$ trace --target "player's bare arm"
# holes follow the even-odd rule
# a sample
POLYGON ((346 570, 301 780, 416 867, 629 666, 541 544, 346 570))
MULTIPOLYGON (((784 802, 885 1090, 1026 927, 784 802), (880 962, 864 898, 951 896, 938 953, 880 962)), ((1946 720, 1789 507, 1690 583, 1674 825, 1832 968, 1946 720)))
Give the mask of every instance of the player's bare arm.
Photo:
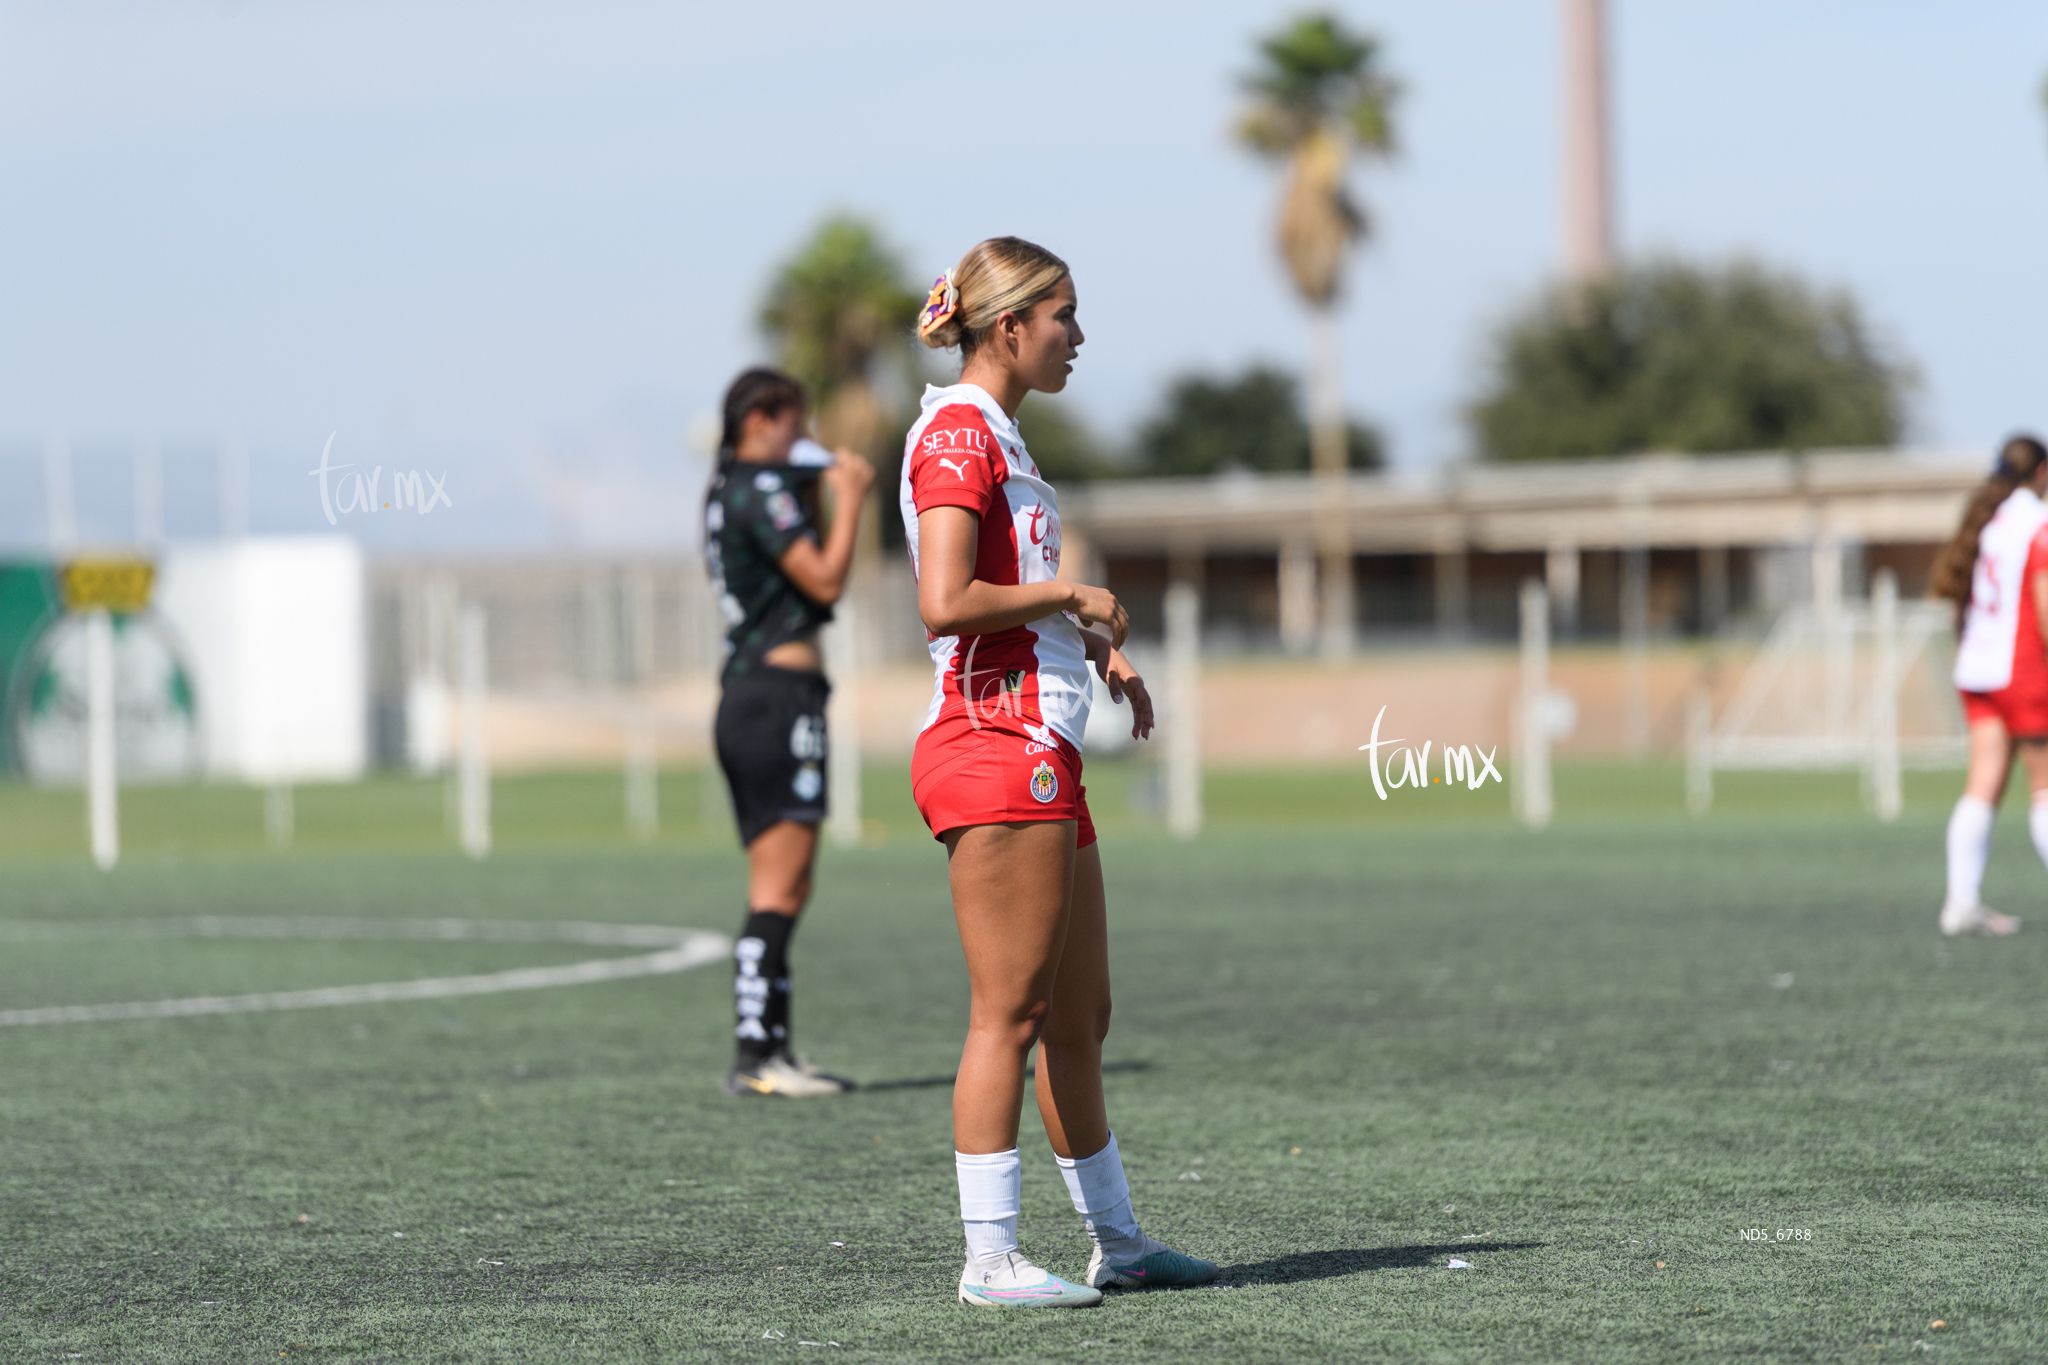
POLYGON ((938 506, 918 514, 920 553, 918 585, 919 614, 928 631, 937 636, 992 634, 1064 611, 1073 612, 1084 625, 1101 624, 1111 630, 1113 642, 1120 647, 1128 632, 1128 613, 1110 592, 1101 588, 1057 580, 1003 586, 975 578, 974 561, 980 518, 963 507, 938 506))
POLYGON ((850 572, 861 506, 876 477, 871 462, 843 447, 836 452, 836 460, 821 476, 834 495, 832 522, 823 546, 805 538, 795 541, 777 563, 803 595, 822 605, 834 605, 842 594, 850 572))
POLYGON ((1128 697, 1132 710, 1132 737, 1141 739, 1148 738, 1155 724, 1154 708, 1144 681, 1127 659, 1108 637, 1092 629, 1083 629, 1081 633, 1085 650, 1090 663, 1106 684, 1113 702, 1123 704, 1128 697))

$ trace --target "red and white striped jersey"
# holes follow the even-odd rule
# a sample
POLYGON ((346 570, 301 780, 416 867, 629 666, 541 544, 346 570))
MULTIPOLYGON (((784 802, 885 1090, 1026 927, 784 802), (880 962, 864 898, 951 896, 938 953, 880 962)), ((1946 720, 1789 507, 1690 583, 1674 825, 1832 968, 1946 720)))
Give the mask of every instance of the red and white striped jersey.
MULTIPOLYGON (((966 383, 925 389, 920 418, 907 435, 899 498, 914 570, 918 567, 918 512, 941 506, 961 506, 981 518, 973 576, 988 583, 1007 585, 1051 581, 1059 574, 1061 539, 1057 495, 1029 456, 1016 425, 984 389, 966 383)), ((1077 620, 1067 613, 1055 613, 1024 625, 986 635, 930 637, 936 688, 924 729, 959 708, 974 725, 1029 731, 1048 728, 1080 750, 1092 695, 1092 680, 1077 620)))
POLYGON ((2035 681, 2048 666, 2031 591, 2034 574, 2048 570, 2048 506, 2027 488, 2019 488, 2009 495, 1980 533, 1979 548, 1953 674, 1956 686, 1962 691, 1984 693, 2000 691, 2021 677, 2035 681))

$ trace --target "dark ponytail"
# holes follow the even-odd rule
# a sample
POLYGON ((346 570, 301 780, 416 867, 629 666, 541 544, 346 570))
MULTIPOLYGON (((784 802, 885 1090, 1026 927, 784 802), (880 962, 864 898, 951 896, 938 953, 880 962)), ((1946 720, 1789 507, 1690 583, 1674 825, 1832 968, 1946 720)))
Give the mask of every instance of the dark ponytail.
POLYGON ((792 408, 801 408, 807 405, 803 388, 796 380, 778 370, 758 367, 743 372, 727 390, 723 403, 721 436, 718 455, 721 462, 733 458, 740 440, 745 417, 751 412, 759 411, 770 417, 777 417, 792 408))
POLYGON ((1968 605, 1981 533, 2003 503, 2016 489, 2032 480, 2048 457, 2048 448, 2032 436, 2016 434, 2003 445, 1994 472, 1974 493, 1955 535, 1938 554, 1931 574, 1929 596, 1954 601, 1959 613, 1968 605))

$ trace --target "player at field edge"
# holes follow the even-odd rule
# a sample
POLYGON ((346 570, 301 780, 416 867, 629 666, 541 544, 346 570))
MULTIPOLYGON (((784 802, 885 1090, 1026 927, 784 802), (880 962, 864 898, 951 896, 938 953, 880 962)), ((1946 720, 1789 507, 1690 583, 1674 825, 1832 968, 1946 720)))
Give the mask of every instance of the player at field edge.
POLYGON ((1082 783, 1081 743, 1093 694, 1092 665, 1116 702, 1131 701, 1133 737, 1149 736, 1154 713, 1143 681, 1122 654, 1128 614, 1107 589, 1061 580, 1058 498, 1027 452, 1015 418, 1028 393, 1063 391, 1083 338, 1071 272, 1052 252, 1011 236, 982 241, 935 283, 917 324, 924 345, 961 351, 960 382, 924 391, 921 414, 907 436, 899 496, 936 672, 934 700, 914 749, 913 797, 947 854, 950 890, 972 988, 969 1026, 954 1090, 953 1131, 967 1255, 958 1298, 979 1307, 1098 1305, 1102 1289, 1200 1284, 1214 1278, 1217 1267, 1167 1248, 1140 1230, 1101 1088, 1101 1049, 1111 1014, 1104 885, 1098 846, 1082 783), (1062 1175, 1094 1249, 1081 1285, 1036 1267, 1018 1251, 1021 1157, 1017 1146, 1026 1060, 1037 1045, 1036 1100, 1062 1175))
POLYGON ((2048 643, 2048 502, 2048 450, 2033 436, 2017 435, 2005 442, 1993 472, 1968 503, 1958 531, 1937 557, 1929 592, 1956 604, 1960 634, 1953 674, 1967 718, 1969 763, 1965 790, 1953 809, 1946 836, 1947 890, 1938 923, 1943 934, 2011 935, 2021 920, 1983 906, 1980 897, 1996 808, 2006 786, 2015 751, 2026 770, 2031 796, 2028 828, 2037 851, 2048 863, 2048 643))
POLYGON ((727 1094, 802 1098, 843 1093, 852 1083, 816 1069, 791 1047, 788 945, 812 891, 818 824, 826 817, 827 682, 817 639, 849 577, 859 510, 876 476, 871 463, 848 449, 828 453, 804 436, 806 397, 795 379, 770 369, 752 369, 738 376, 725 395, 719 461, 705 501, 705 552, 713 593, 729 629, 714 740, 749 863, 748 908, 735 949, 736 1059, 723 1084, 727 1094), (820 537, 816 496, 820 482, 835 494, 830 529, 820 537))

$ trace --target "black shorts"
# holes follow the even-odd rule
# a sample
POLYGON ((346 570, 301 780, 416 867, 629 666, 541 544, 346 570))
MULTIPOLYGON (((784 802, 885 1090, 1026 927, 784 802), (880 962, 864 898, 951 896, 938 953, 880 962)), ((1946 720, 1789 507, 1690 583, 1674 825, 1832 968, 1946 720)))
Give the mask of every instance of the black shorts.
POLYGON ((742 845, 749 845, 770 826, 784 820, 817 825, 826 817, 827 736, 825 714, 831 684, 819 673, 760 666, 726 683, 716 716, 714 735, 718 760, 728 782, 742 845))

